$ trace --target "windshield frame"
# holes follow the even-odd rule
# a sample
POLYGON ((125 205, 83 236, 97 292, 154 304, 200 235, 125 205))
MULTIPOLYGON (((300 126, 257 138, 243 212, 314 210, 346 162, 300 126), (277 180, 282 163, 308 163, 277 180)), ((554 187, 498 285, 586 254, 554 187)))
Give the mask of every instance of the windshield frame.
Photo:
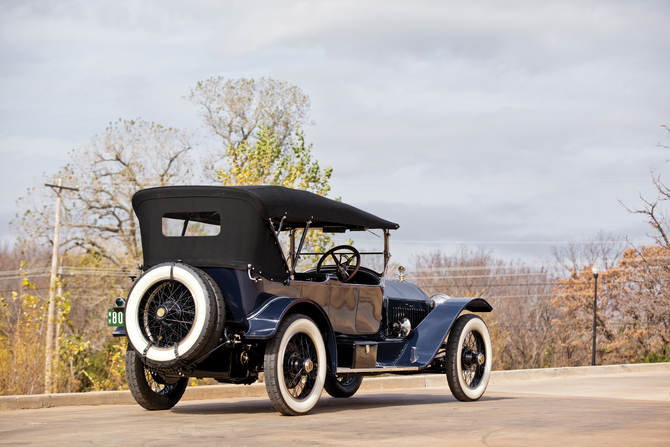
MULTIPOLYGON (((280 246, 280 248, 293 277, 301 257, 310 256, 323 256, 326 252, 303 252, 302 247, 304 246, 305 238, 309 230, 317 230, 321 228, 311 228, 309 220, 303 228, 291 228, 282 234, 288 233, 289 241, 288 253, 284 253, 284 249, 280 246), (296 245, 296 231, 302 229, 303 231, 297 246, 296 245)), ((361 251, 356 249, 361 256, 383 256, 383 268, 381 272, 377 272, 376 269, 368 268, 378 274, 381 278, 385 277, 388 271, 389 262, 391 257, 390 248, 390 230, 383 228, 383 234, 384 246, 383 251, 361 251)), ((277 240, 279 243, 279 231, 277 234, 277 240)), ((329 234, 324 231, 323 234, 329 234)))

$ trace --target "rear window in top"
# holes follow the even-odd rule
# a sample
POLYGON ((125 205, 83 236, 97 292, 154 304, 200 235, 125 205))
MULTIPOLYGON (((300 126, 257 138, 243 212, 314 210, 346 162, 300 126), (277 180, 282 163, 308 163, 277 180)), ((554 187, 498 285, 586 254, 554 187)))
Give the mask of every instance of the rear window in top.
POLYGON ((167 213, 162 216, 162 232, 165 237, 202 237, 215 236, 220 233, 221 225, 221 218, 218 212, 182 212, 178 213, 167 213))

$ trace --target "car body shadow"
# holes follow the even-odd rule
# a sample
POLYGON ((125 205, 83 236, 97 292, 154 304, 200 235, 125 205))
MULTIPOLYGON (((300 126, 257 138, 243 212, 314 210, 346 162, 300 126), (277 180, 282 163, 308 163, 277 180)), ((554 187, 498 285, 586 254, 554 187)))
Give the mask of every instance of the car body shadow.
MULTIPOLYGON (((514 399, 510 397, 494 397, 484 396, 476 402, 461 402, 457 400, 450 394, 400 393, 362 393, 349 398, 334 398, 324 395, 309 414, 314 415, 341 412, 346 411, 422 405, 457 405, 461 409, 470 409, 475 410, 479 404, 483 403, 514 399)), ((182 402, 170 411, 176 414, 251 414, 274 413, 279 414, 274 408, 268 398, 263 397, 236 400, 194 401, 182 402)))

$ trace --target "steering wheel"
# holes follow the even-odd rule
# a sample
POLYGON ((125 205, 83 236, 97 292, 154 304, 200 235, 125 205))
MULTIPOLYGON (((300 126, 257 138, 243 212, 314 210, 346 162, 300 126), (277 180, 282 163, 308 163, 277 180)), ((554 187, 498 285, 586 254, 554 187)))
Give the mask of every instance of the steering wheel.
POLYGON ((361 259, 360 254, 357 249, 349 245, 340 245, 328 250, 321 258, 318 262, 316 269, 316 273, 322 273, 322 264, 326 261, 328 257, 332 257, 336 267, 336 274, 339 280, 344 283, 349 282, 358 271, 361 264, 361 259), (350 268, 354 259, 355 259, 355 266, 351 272, 350 268))

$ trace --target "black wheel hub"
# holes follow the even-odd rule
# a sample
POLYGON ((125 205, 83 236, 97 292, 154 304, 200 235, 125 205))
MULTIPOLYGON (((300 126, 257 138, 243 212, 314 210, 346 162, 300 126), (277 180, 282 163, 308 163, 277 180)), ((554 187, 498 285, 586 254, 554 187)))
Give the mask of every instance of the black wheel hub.
POLYGON ((350 385, 358 378, 354 375, 348 374, 344 374, 340 375, 336 375, 336 381, 345 386, 350 385))
POLYGON ((484 341, 482 334, 475 330, 472 330, 466 334, 463 343, 461 357, 461 362, 462 376, 466 386, 470 388, 475 388, 480 384, 485 372, 486 352, 484 341))
POLYGON ((470 367, 473 365, 483 365, 485 362, 485 355, 480 352, 464 351, 463 354, 462 363, 464 367, 470 367))
POLYGON ((314 344, 310 337, 305 334, 301 333, 293 336, 287 345, 284 358, 284 380, 287 390, 296 398, 302 398, 309 395, 315 384, 318 370, 318 364, 313 361, 316 357, 316 349, 314 344))

